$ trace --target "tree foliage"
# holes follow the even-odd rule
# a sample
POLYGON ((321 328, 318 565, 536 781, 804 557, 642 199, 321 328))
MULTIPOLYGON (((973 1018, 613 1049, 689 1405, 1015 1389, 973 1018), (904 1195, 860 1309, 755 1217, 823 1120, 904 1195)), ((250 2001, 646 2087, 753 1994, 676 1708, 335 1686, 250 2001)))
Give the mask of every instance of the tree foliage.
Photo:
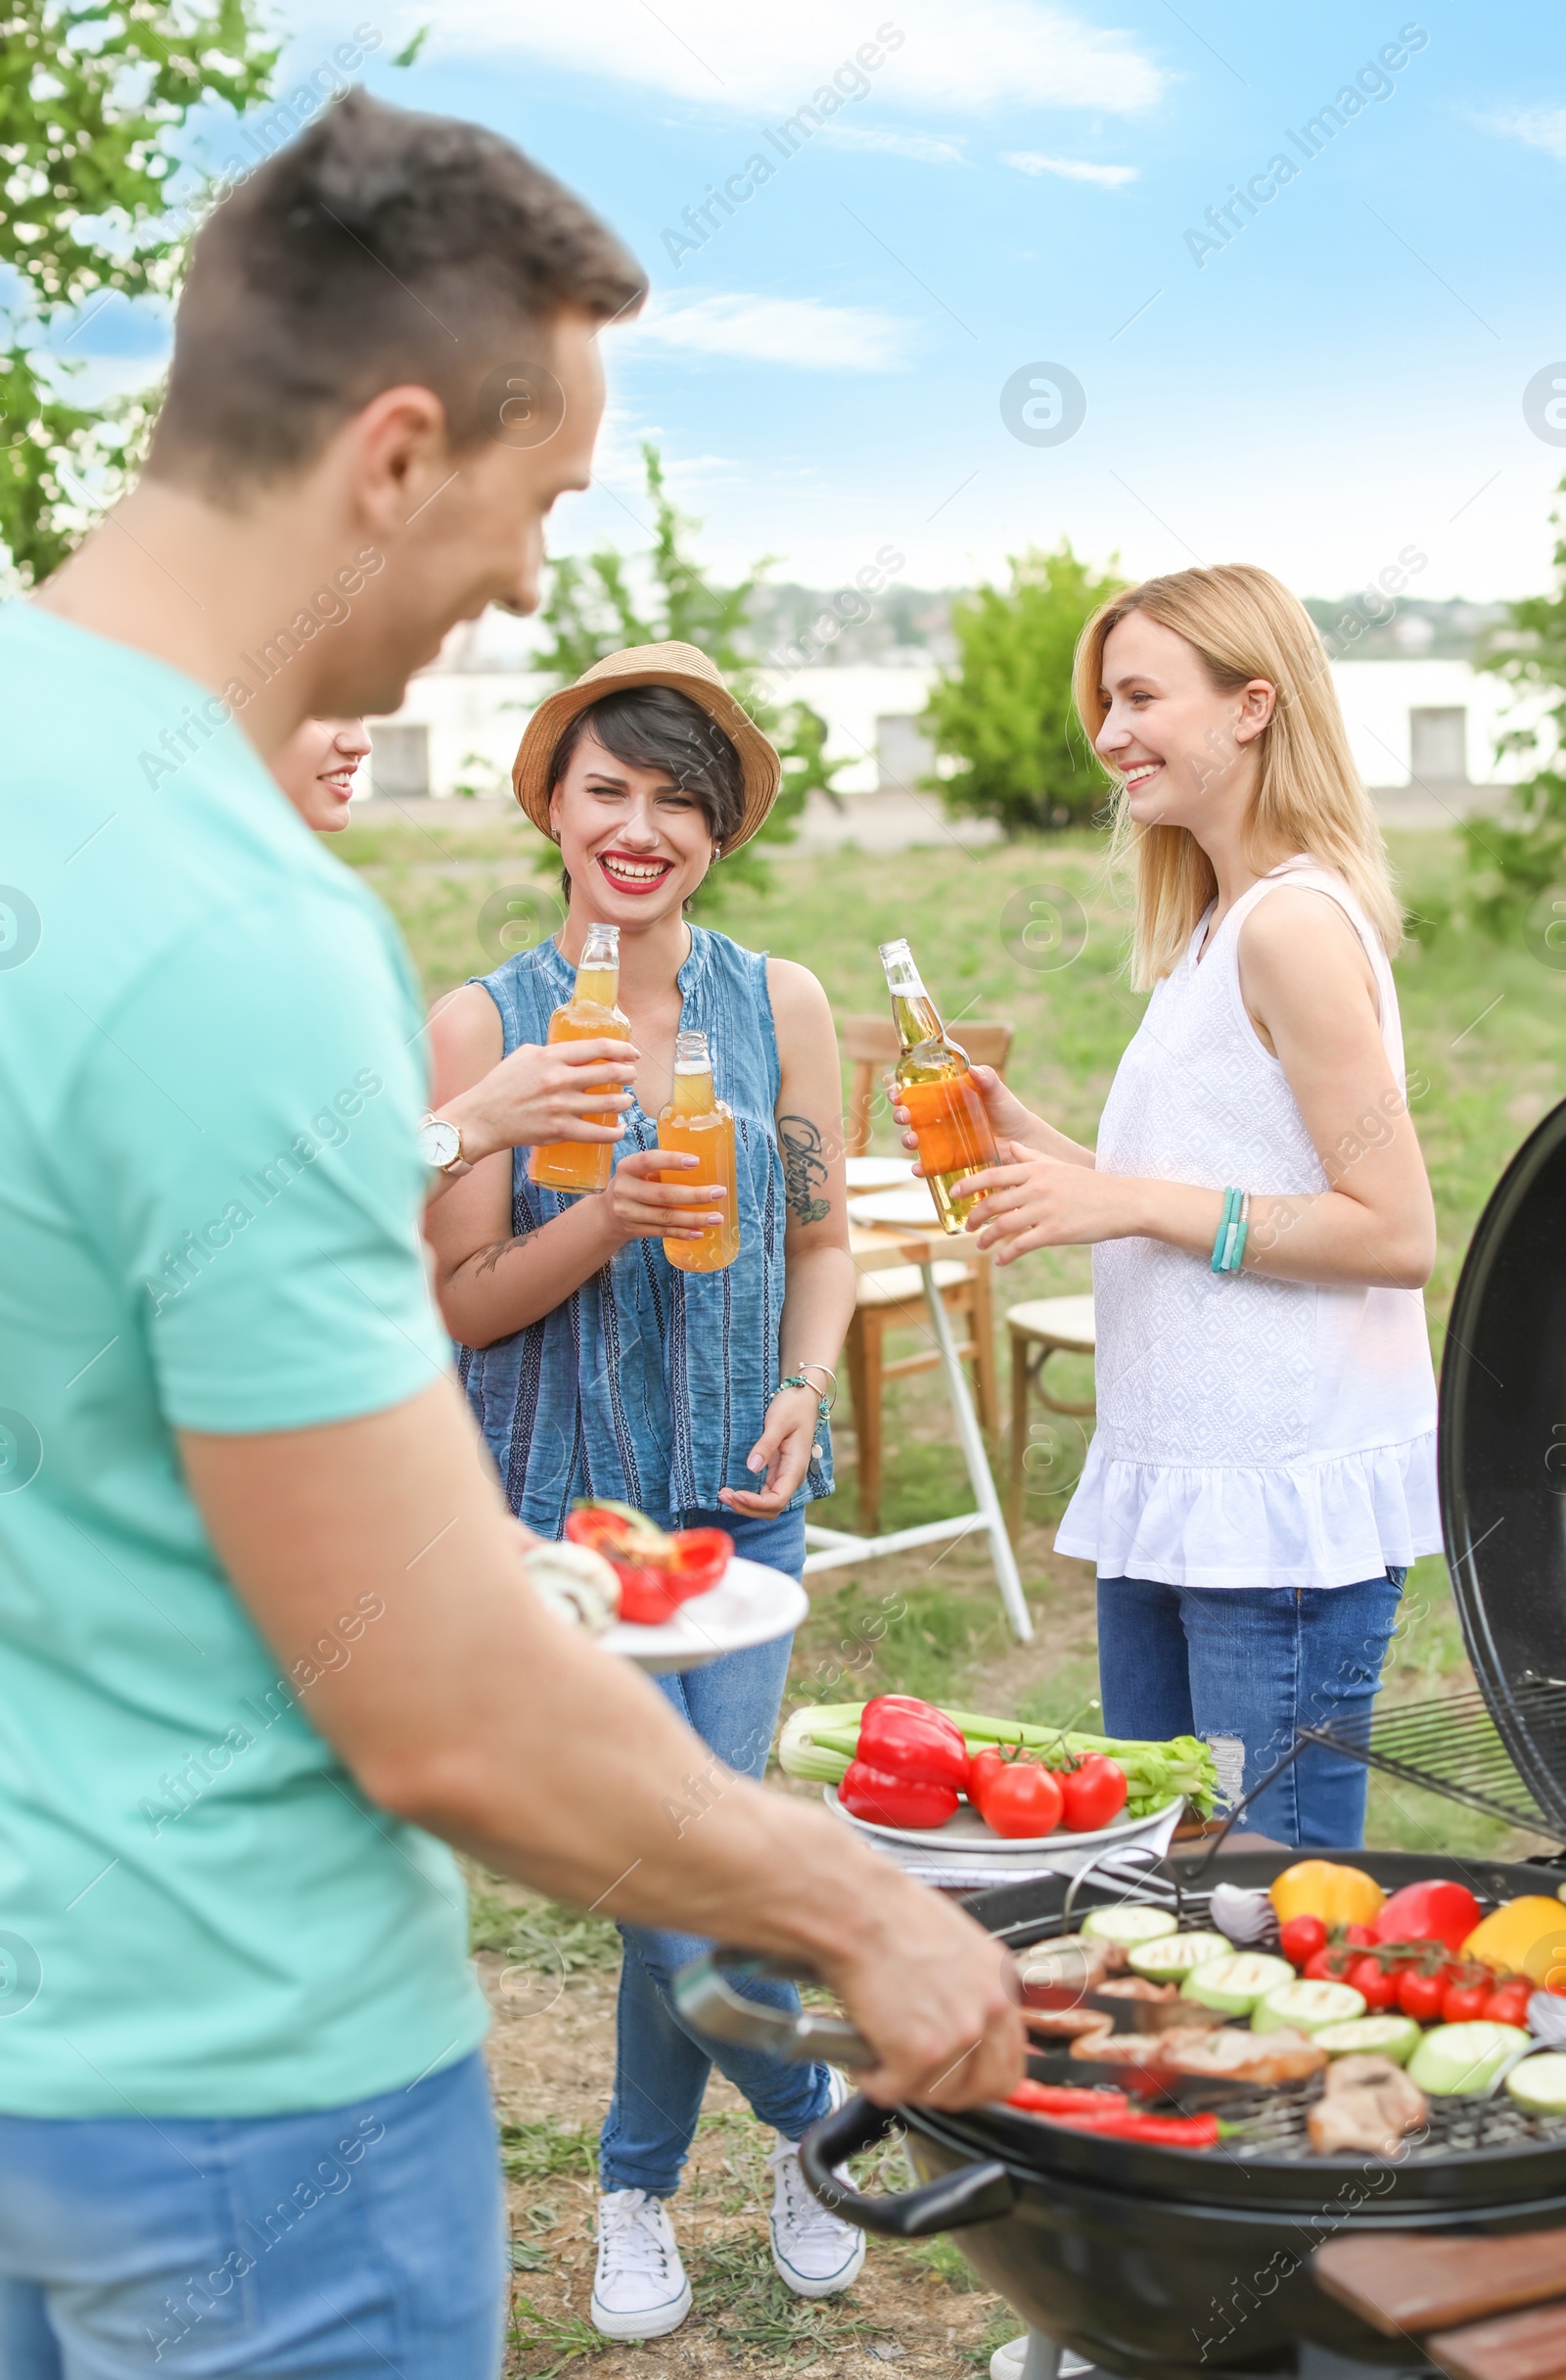
POLYGON ((752 841, 723 862, 721 877, 710 873, 701 898, 711 901, 736 880, 763 888, 770 872, 756 845, 789 843, 812 788, 831 793, 836 765, 824 759, 825 723, 803 701, 771 707, 758 697, 755 664, 743 642, 752 595, 768 564, 760 560, 736 587, 714 586, 688 551, 688 538, 701 525, 678 511, 668 495, 662 459, 655 445, 643 443, 646 493, 654 515, 652 545, 630 560, 617 546, 605 545, 582 560, 564 556, 552 566, 549 593, 540 615, 551 634, 535 665, 563 684, 573 681, 594 663, 626 646, 673 640, 692 644, 713 660, 743 706, 778 748, 783 764, 782 791, 768 818, 752 841))
POLYGON ((925 782, 940 787, 950 810, 994 818, 1008 835, 1077 823, 1103 801, 1104 778, 1075 724, 1070 696, 1072 661, 1078 637, 1089 615, 1125 583, 1110 573, 1096 576, 1064 539, 1052 553, 1034 549, 1011 559, 1009 588, 985 584, 953 605, 952 628, 958 646, 958 662, 935 686, 921 723, 953 770, 925 782))
POLYGON ((173 284, 183 232, 170 218, 164 185, 176 164, 165 143, 200 102, 215 98, 238 110, 266 94, 278 50, 263 34, 255 0, 10 0, 0 18, 0 302, 6 312, 0 365, 6 426, 0 459, 0 537, 22 581, 40 581, 64 557, 80 523, 80 505, 68 477, 85 468, 110 486, 124 472, 143 413, 134 403, 94 410, 70 403, 56 375, 72 367, 49 356, 44 344, 53 325, 102 293, 166 296, 173 284))
MULTIPOLYGON (((1467 891, 1451 923, 1463 913, 1496 940, 1517 932, 1535 903, 1550 890, 1566 887, 1566 537, 1558 537, 1553 549, 1554 591, 1508 603, 1506 624, 1476 658, 1476 667, 1498 676, 1520 694, 1555 693, 1538 725, 1514 727, 1499 739, 1498 752, 1541 758, 1543 764, 1514 788, 1499 816, 1466 819, 1461 827, 1467 864, 1467 891)), ((1549 516, 1558 531, 1562 526, 1562 512, 1549 516)), ((1566 478, 1556 491, 1566 495, 1566 478)))

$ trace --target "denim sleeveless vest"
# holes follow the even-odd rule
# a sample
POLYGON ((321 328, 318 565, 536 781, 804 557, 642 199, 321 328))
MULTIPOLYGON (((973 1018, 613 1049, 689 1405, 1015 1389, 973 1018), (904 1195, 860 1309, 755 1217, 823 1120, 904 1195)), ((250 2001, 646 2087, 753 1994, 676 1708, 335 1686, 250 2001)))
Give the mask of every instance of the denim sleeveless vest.
MULTIPOLYGON (((693 924, 691 952, 678 973, 683 1028, 705 1030, 713 1051, 716 1093, 734 1111, 741 1248, 733 1264, 716 1274, 687 1274, 669 1265, 658 1237, 628 1241, 604 1268, 541 1320, 484 1349, 458 1348, 459 1375, 515 1514, 543 1536, 559 1539, 574 1499, 591 1497, 623 1500, 661 1518, 715 1508, 719 1488, 756 1488, 746 1464, 779 1378, 779 1336, 784 1285, 784 1197, 774 1116, 781 1076, 763 957, 693 924)), ((551 1012, 572 997, 576 972, 548 939, 482 979, 502 1019, 505 1050, 545 1041, 551 1012)), ((570 1199, 527 1180, 527 1149, 518 1149, 513 1163, 513 1233, 523 1237, 567 1209, 570 1199)), ((832 1492, 830 1440, 824 1424, 815 1439, 823 1450, 788 1509, 832 1492)), ((634 1104, 614 1155, 657 1146, 657 1121, 634 1104)))

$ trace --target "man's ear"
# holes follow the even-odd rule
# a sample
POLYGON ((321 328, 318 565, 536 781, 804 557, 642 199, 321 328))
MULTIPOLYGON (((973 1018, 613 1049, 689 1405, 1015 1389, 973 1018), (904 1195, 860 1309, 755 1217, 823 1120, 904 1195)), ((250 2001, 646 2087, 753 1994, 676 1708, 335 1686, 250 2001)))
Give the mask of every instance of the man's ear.
POLYGON ((380 393, 343 427, 338 439, 359 512, 373 533, 391 542, 453 472, 444 406, 435 392, 418 384, 404 384, 380 393))

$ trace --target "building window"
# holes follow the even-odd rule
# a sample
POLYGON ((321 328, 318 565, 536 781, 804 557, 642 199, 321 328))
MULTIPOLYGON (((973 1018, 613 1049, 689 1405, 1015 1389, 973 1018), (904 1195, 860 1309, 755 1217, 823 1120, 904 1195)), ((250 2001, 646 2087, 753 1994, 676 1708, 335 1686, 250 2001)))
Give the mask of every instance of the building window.
POLYGON ((921 778, 932 773, 936 765, 936 752, 930 740, 919 728, 916 714, 880 715, 876 721, 876 745, 880 789, 916 792, 921 778))
POLYGON ((373 793, 398 799, 423 798, 430 794, 429 729, 425 723, 376 723, 372 726, 371 782, 373 793))
POLYGON ((1466 782, 1466 709, 1459 707, 1410 708, 1410 774, 1418 781, 1466 782))

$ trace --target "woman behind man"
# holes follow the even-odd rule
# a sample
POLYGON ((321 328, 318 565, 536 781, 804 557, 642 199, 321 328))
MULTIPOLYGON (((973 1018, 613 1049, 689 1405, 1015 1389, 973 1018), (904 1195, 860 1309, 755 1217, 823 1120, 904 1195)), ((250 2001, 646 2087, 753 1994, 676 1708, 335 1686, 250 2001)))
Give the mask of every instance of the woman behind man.
MULTIPOLYGON (((1117 784, 1118 836, 1135 870, 1134 980, 1154 996, 1113 1082, 1094 1152, 1070 1141, 987 1077, 986 1097, 1009 1157, 967 1224, 1003 1263, 1037 1245, 1094 1242, 1098 1427, 1056 1549, 1097 1563, 1101 1706, 1111 1734, 1158 1739, 1192 1731, 1213 1741, 1227 1791, 1252 1791, 1311 1725, 1363 1726, 1376 1691, 1407 1565, 1442 1546, 1435 1474, 1435 1389, 1420 1291, 1436 1252, 1433 1204, 1406 1100, 1397 996, 1389 963, 1403 930, 1379 831, 1353 764, 1326 660, 1304 607, 1266 571, 1233 565, 1146 582, 1104 606, 1082 634, 1074 688, 1081 719, 1117 784)), ((1289 1843, 1352 1846, 1362 1840, 1367 1773, 1359 1761, 1312 1747, 1259 1797, 1251 1823, 1289 1843)))
MULTIPOLYGON (((841 1154, 841 1083, 831 1012, 813 976, 686 921, 684 908, 715 861, 757 831, 778 792, 779 761, 701 653, 674 643, 616 654, 539 707, 519 751, 514 782, 527 814, 560 845, 570 905, 564 931, 451 999, 431 1027, 438 1097, 458 1094, 510 1051, 545 1039, 552 1010, 569 1000, 589 925, 620 928, 620 999, 634 1037, 623 1056, 635 1090, 608 1190, 572 1199, 529 1181, 525 1151, 479 1166, 442 1203, 430 1224, 440 1296, 471 1398, 514 1512, 544 1536, 560 1537, 574 1501, 589 1495, 630 1502, 668 1526, 723 1526, 741 1554, 800 1577, 806 1501, 832 1488, 824 1404, 853 1302, 841 1154), (676 1032, 707 1033, 718 1096, 735 1114, 739 1253, 725 1270, 700 1275, 671 1266, 661 1242, 695 1238, 723 1213, 723 1186, 691 1179, 696 1162, 657 1148, 657 1115, 670 1096, 676 1032)), ((694 2132, 713 2057, 673 2012, 668 1980, 699 1946, 692 1938, 624 1927, 615 2093, 602 2130, 599 2251, 591 2318, 608 2337, 661 2336, 682 2322, 692 2303, 667 2212, 694 2132)), ((771 2242, 776 2268, 799 2295, 829 2295, 850 2285, 862 2263, 863 2237, 823 2212, 803 2188, 795 2144, 841 2093, 830 2072, 724 2049, 721 2068, 777 2134, 771 2242)), ((761 1775, 781 1701, 791 1643, 787 1638, 657 1682, 717 1755, 710 1791, 721 1790, 721 1768, 761 1775)), ((754 1995, 797 2007, 792 1985, 757 1983, 754 1995)))

